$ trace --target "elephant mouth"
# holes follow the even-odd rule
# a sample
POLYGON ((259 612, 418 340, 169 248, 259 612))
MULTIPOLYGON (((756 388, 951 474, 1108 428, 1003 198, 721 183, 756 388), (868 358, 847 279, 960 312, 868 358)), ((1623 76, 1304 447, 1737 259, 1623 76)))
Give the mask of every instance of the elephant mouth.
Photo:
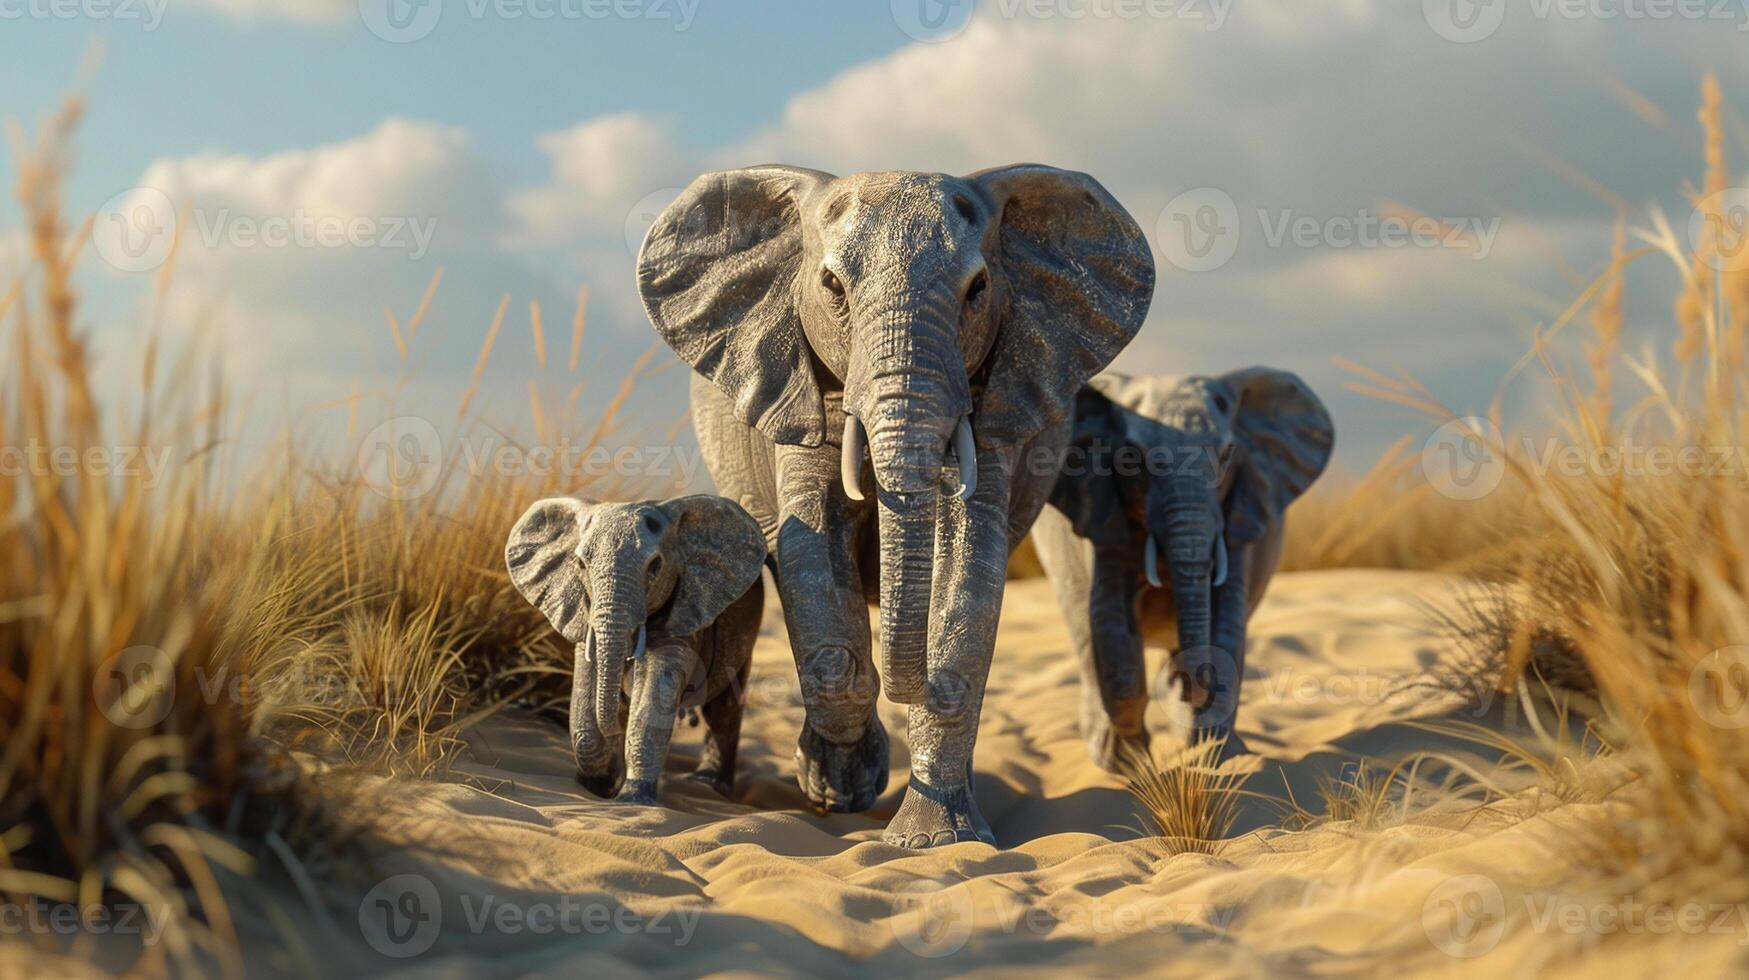
MULTIPOLYGON (((847 411, 842 439, 841 466, 841 482, 846 495, 853 501, 863 501, 867 498, 862 489, 862 466, 867 454, 867 432, 859 418, 847 411)), ((953 429, 951 444, 957 463, 960 483, 954 494, 962 501, 969 501, 976 490, 978 480, 975 437, 968 414, 960 417, 953 429)))
MULTIPOLYGON (((1160 547, 1155 534, 1149 533, 1146 538, 1144 548, 1144 572, 1149 585, 1157 590, 1167 587, 1159 571, 1160 559, 1160 547)), ((1227 582, 1229 567, 1229 557, 1224 535, 1216 534, 1212 547, 1211 559, 1213 566, 1212 587, 1219 588, 1227 582)))

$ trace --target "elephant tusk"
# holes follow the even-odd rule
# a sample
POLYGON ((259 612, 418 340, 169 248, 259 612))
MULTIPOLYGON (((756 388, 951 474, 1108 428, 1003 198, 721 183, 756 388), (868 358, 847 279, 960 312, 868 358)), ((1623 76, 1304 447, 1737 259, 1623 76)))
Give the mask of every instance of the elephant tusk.
POLYGON ((953 435, 955 450, 958 459, 961 485, 958 492, 959 499, 966 501, 970 500, 976 490, 977 482, 977 462, 975 441, 968 416, 962 416, 957 424, 953 435))
POLYGON ((638 631, 631 657, 634 660, 641 658, 645 651, 647 639, 647 626, 641 625, 638 631))
POLYGON ((861 466, 865 444, 864 433, 861 423, 855 416, 847 413, 845 423, 842 442, 841 465, 841 479, 845 493, 852 501, 861 501, 866 499, 860 488, 861 466))
POLYGON ((1155 588, 1164 588, 1164 583, 1160 576, 1158 565, 1158 547, 1153 534, 1147 536, 1144 552, 1144 566, 1147 579, 1150 585, 1155 588))
POLYGON ((1214 558, 1215 566, 1213 582, 1213 587, 1220 587, 1226 583, 1228 576, 1228 552, 1223 535, 1217 535, 1214 550, 1214 558))

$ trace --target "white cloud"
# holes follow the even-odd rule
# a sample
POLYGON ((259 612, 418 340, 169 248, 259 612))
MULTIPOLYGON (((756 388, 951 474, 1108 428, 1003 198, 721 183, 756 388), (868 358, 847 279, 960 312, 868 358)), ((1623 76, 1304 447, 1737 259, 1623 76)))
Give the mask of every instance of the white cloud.
MULTIPOLYGON (((918 169, 964 172, 1026 159, 1085 170, 1103 180, 1153 237, 1162 208, 1180 191, 1212 185, 1233 197, 1247 234, 1232 262, 1215 272, 1189 275, 1163 260, 1153 316, 1126 360, 1135 369, 1193 364, 1200 369, 1276 360, 1338 390, 1343 379, 1328 360, 1342 351, 1417 372, 1457 393, 1491 393, 1494 381, 1523 349, 1525 324, 1545 311, 1525 309, 1526 297, 1571 297, 1561 260, 1594 274, 1608 239, 1610 209, 1524 153, 1523 133, 1632 200, 1674 199, 1697 154, 1681 136, 1656 132, 1588 79, 1595 63, 1614 63, 1676 118, 1690 118, 1698 74, 1685 66, 1616 56, 1644 36, 1522 20, 1482 43, 1458 46, 1434 34, 1415 3, 1388 9, 1356 1, 1331 5, 1309 18, 1303 4, 1284 0, 1235 7, 1219 32, 1195 20, 1038 21, 1000 16, 1001 3, 985 3, 964 33, 947 43, 912 45, 793 96, 773 125, 690 163, 664 127, 639 117, 610 116, 542 140, 555 172, 551 183, 519 196, 518 215, 545 240, 610 236, 629 201, 668 181, 672 169, 737 166, 774 160, 831 170, 918 169), (1274 246, 1263 240, 1262 223, 1286 214, 1321 221, 1378 215, 1389 201, 1440 218, 1500 224, 1500 239, 1481 261, 1465 251, 1274 246)), ((1707 25, 1636 25, 1685 43, 1696 58, 1726 45, 1697 33, 1707 25)), ((616 274, 602 285, 635 317, 630 274, 616 274)))
MULTIPOLYGON (((1733 63, 1735 36, 1706 24, 1578 24, 1514 17, 1495 38, 1455 45, 1431 31, 1417 2, 1387 6, 1344 0, 1310 14, 1299 0, 1253 0, 1231 9, 1218 32, 1195 20, 1010 20, 989 0, 963 34, 947 43, 910 45, 794 95, 772 125, 726 145, 693 149, 664 120, 632 112, 597 117, 535 139, 551 173, 541 183, 505 195, 462 132, 392 119, 367 136, 334 146, 257 158, 205 155, 155 164, 144 181, 200 203, 250 214, 282 214, 297 207, 354 215, 411 214, 438 218, 432 261, 415 263, 381 250, 320 249, 268 255, 227 246, 183 255, 178 291, 222 296, 254 357, 267 365, 342 349, 383 331, 381 306, 411 307, 436 261, 449 268, 440 305, 455 314, 464 362, 503 291, 563 309, 580 281, 626 358, 650 339, 632 286, 633 255, 651 212, 702 169, 779 161, 843 172, 873 169, 973 170, 1027 159, 1092 172, 1129 207, 1152 237, 1165 204, 1184 190, 1213 186, 1229 194, 1253 233, 1258 210, 1327 219, 1376 214, 1388 200, 1436 217, 1502 221, 1501 239, 1483 261, 1450 250, 1271 247, 1250 234, 1226 267, 1192 275, 1163 262, 1153 315, 1125 362, 1131 370, 1203 369, 1266 361, 1303 372, 1332 397, 1342 421, 1369 424, 1365 408, 1342 394, 1331 353, 1378 361, 1423 375, 1436 388, 1485 396, 1522 347, 1528 296, 1566 300, 1575 292, 1546 243, 1584 274, 1594 274, 1607 243, 1610 209, 1526 152, 1532 147, 1583 171, 1635 204, 1659 199, 1678 209, 1680 182, 1700 169, 1691 120, 1700 65, 1733 63), (1595 78, 1605 64, 1673 120, 1663 132, 1622 107, 1595 78), (1680 50, 1682 57, 1635 57, 1649 42, 1680 50)), ((273 11, 248 0, 211 0, 227 9, 273 11)))
POLYGON ((697 165, 676 147, 668 126, 634 113, 601 116, 563 131, 541 134, 536 143, 549 162, 552 175, 549 183, 517 193, 511 200, 511 210, 520 223, 513 243, 517 245, 554 245, 589 235, 605 236, 623 231, 638 202, 660 190, 689 182, 697 165))

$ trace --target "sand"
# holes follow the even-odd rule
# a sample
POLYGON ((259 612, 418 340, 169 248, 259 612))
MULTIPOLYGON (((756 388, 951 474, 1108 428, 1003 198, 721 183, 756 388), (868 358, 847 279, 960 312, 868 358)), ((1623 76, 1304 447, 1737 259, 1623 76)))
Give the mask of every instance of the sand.
POLYGON ((1123 785, 1091 764, 1076 729, 1078 678, 1058 612, 1043 581, 1011 582, 977 748, 977 792, 1001 847, 970 844, 910 853, 878 839, 907 782, 902 713, 882 703, 895 754, 890 788, 870 814, 821 816, 807 811, 790 775, 801 706, 780 617, 771 611, 758 649, 735 801, 678 778, 696 761, 698 732, 680 730, 658 807, 621 806, 591 798, 573 781, 564 732, 547 720, 508 711, 482 725, 447 781, 396 784, 360 805, 385 806, 387 835, 369 874, 389 879, 328 931, 307 937, 314 961, 328 968, 448 975, 919 975, 1071 972, 1091 976, 1175 975, 1574 974, 1606 963, 1613 975, 1728 974, 1749 924, 1695 930, 1609 925, 1594 903, 1562 897, 1585 833, 1610 819, 1609 803, 1561 803, 1532 788, 1482 813, 1435 806, 1437 793, 1414 799, 1408 820, 1394 804, 1373 823, 1341 819, 1298 830, 1281 819, 1290 798, 1318 810, 1317 784, 1364 759, 1374 768, 1419 750, 1447 750, 1486 770, 1493 762, 1473 744, 1413 724, 1441 718, 1510 729, 1510 706, 1471 703, 1437 680, 1466 656, 1433 610, 1451 609, 1462 584, 1435 575, 1332 570, 1279 576, 1255 618, 1239 729, 1259 756, 1238 825, 1217 854, 1169 854, 1138 832, 1142 820, 1123 785), (413 856, 407 842, 441 846, 448 857, 413 856))

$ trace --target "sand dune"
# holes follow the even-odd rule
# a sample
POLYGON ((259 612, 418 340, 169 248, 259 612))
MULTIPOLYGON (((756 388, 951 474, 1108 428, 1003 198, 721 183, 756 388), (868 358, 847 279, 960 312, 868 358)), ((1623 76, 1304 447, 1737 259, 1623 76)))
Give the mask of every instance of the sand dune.
MULTIPOLYGON (((870 814, 822 816, 807 812, 789 773, 801 707, 779 616, 767 616, 744 733, 738 798, 731 802, 679 778, 696 760, 696 733, 678 733, 660 808, 619 806, 589 798, 572 779, 563 732, 546 720, 508 712, 483 726, 449 781, 390 786, 387 836, 371 874, 389 877, 318 953, 321 961, 449 975, 864 974, 882 963, 906 974, 1075 970, 1084 974, 1361 975, 1380 969, 1464 973, 1480 968, 1559 971, 1594 941, 1538 918, 1573 859, 1567 846, 1575 830, 1610 817, 1603 804, 1456 816, 1435 813, 1369 830, 1338 821, 1295 832, 1276 827, 1289 797, 1315 807, 1317 781, 1362 758, 1385 761, 1424 748, 1476 752, 1407 723, 1448 715, 1501 725, 1501 706, 1469 703, 1433 681, 1464 652, 1429 610, 1450 606, 1460 586, 1435 575, 1341 571, 1279 576, 1255 621, 1239 729, 1261 757, 1239 827, 1218 855, 1169 855, 1137 832, 1141 822, 1128 792, 1089 762, 1076 730, 1077 674, 1045 582, 1011 583, 977 754, 977 792, 1002 849, 972 843, 916 854, 880 842, 881 823, 895 809, 906 777, 903 741, 895 736, 892 786, 870 814), (405 843, 440 847, 448 856, 411 858, 405 843)), ((1736 936, 1637 936, 1610 960, 1615 971, 1673 967, 1663 954, 1710 973, 1732 962, 1736 936)), ((903 732, 901 713, 882 704, 889 730, 903 732)))

